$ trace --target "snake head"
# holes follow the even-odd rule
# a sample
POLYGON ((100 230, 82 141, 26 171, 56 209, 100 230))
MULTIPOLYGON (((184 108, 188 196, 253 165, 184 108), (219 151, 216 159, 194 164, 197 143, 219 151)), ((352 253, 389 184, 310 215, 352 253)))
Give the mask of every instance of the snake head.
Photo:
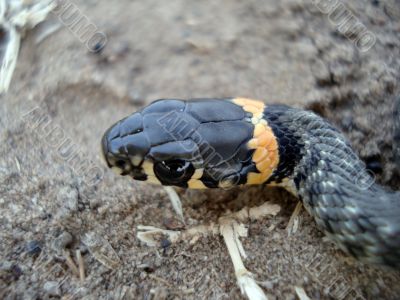
POLYGON ((253 159, 253 155, 256 150, 249 145, 249 140, 254 140, 253 136, 255 130, 254 113, 245 110, 243 105, 235 103, 234 99, 198 99, 189 101, 170 99, 163 99, 157 101, 125 118, 118 122, 105 132, 102 141, 102 149, 107 165, 121 175, 129 175, 135 179, 165 185, 169 185, 192 188, 206 188, 227 187, 248 183, 248 174, 252 172, 256 175, 260 173, 253 159))

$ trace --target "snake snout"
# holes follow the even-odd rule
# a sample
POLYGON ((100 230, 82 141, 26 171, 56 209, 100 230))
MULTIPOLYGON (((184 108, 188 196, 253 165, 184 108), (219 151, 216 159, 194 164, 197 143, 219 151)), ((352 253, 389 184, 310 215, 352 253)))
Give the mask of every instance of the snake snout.
POLYGON ((107 158, 108 150, 108 143, 106 135, 103 135, 101 143, 101 148, 103 156, 104 159, 108 166, 109 167, 111 167, 110 163, 109 163, 107 158))
POLYGON ((144 154, 148 152, 149 147, 147 140, 142 132, 137 132, 135 121, 137 113, 120 121, 107 130, 103 136, 101 143, 102 153, 107 166, 120 175, 129 175, 138 180, 143 180, 147 177, 142 168, 141 165, 144 159, 144 154))
POLYGON ((115 127, 119 127, 119 123, 115 126, 110 128, 104 135, 101 142, 102 152, 104 159, 107 163, 108 167, 116 169, 121 175, 127 175, 132 168, 129 156, 127 154, 124 146, 120 138, 115 133, 115 127))
POLYGON ((112 151, 113 148, 109 146, 109 141, 107 141, 107 139, 103 137, 102 144, 102 149, 104 158, 109 168, 112 168, 117 173, 121 175, 129 175, 132 170, 132 164, 130 159, 128 155, 127 155, 118 151, 112 151))

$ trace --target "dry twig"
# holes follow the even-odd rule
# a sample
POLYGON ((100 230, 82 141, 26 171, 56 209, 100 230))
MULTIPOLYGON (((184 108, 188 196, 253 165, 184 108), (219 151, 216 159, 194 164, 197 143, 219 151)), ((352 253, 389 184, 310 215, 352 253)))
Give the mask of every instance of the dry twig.
POLYGON ((302 207, 302 202, 298 201, 296 206, 289 220, 288 224, 286 228, 288 235, 289 236, 294 233, 298 230, 299 222, 299 215, 301 211, 302 207))
POLYGON ((56 1, 50 0, 42 0, 28 1, 18 0, 12 1, 0 0, 0 23, 2 34, 0 41, 0 94, 7 92, 14 72, 18 56, 22 36, 25 30, 33 29, 38 24, 45 20, 50 11, 54 9, 56 5, 56 1))
POLYGON ((70 255, 68 251, 64 251, 63 255, 66 261, 66 263, 71 270, 73 274, 79 277, 80 275, 78 268, 75 264, 70 255))
POLYGON ((149 246, 155 246, 160 245, 165 236, 173 243, 183 240, 191 242, 196 242, 199 235, 214 235, 221 234, 223 237, 233 263, 238 284, 242 292, 250 299, 264 300, 268 298, 257 284, 253 278, 252 274, 245 267, 241 257, 246 258, 246 254, 239 237, 247 237, 247 228, 239 222, 246 222, 249 220, 256 220, 261 219, 269 215, 275 216, 280 210, 280 206, 267 202, 256 208, 245 208, 235 213, 219 218, 218 224, 201 225, 181 231, 176 231, 160 229, 152 226, 138 226, 138 238, 149 246))
POLYGON ((76 250, 77 262, 78 260, 79 274, 80 280, 82 283, 85 279, 85 268, 84 261, 81 254, 81 252, 78 248, 78 250, 76 250))

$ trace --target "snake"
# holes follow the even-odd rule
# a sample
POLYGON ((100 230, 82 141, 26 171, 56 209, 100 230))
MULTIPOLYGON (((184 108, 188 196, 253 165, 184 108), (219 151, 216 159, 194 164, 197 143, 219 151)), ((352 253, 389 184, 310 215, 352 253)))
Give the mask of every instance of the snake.
POLYGON ((363 262, 396 268, 400 266, 400 192, 391 190, 375 182, 374 177, 341 132, 326 120, 313 112, 280 104, 267 104, 263 101, 237 97, 218 99, 160 99, 117 122, 106 131, 102 138, 101 145, 104 158, 108 166, 118 174, 130 176, 134 179, 151 183, 192 189, 229 188, 237 186, 264 185, 283 187, 298 198, 323 232, 345 252, 363 262))

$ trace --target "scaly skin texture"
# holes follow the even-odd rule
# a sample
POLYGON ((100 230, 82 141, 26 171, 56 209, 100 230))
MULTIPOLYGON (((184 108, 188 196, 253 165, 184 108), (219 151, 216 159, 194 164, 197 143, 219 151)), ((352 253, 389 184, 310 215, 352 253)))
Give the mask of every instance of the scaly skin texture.
POLYGON ((400 267, 400 193, 387 190, 375 183, 366 170, 363 163, 354 152, 342 134, 320 117, 310 112, 285 107, 281 109, 271 109, 275 111, 266 116, 275 126, 287 128, 300 145, 301 158, 296 165, 290 178, 294 181, 297 192, 307 210, 315 219, 320 228, 346 252, 365 262, 383 264, 393 267, 400 267))
POLYGON ((188 188, 213 188, 255 184, 275 184, 283 186, 300 198, 308 212, 313 216, 321 229, 345 251, 362 261, 396 267, 400 266, 400 193, 387 190, 375 183, 362 162, 341 133, 322 118, 310 112, 281 105, 269 105, 246 98, 202 99, 191 101, 165 99, 158 101, 122 120, 108 130, 102 140, 103 152, 108 165, 122 175, 129 175, 136 179, 166 185, 172 185, 188 188))

